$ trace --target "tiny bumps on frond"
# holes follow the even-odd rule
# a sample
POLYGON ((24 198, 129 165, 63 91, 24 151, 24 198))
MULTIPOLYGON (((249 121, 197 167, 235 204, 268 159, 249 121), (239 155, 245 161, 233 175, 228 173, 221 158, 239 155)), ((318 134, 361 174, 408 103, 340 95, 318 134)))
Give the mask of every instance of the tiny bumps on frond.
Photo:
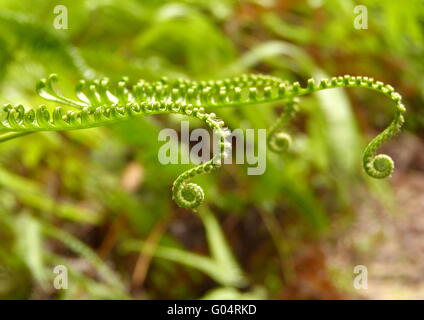
POLYGON ((181 114, 198 118, 203 121, 206 115, 204 108, 177 102, 172 103, 168 102, 144 102, 140 103, 128 103, 122 106, 118 104, 114 104, 110 106, 86 107, 79 110, 65 110, 61 105, 50 110, 44 104, 36 108, 26 109, 21 105, 13 106, 8 104, 0 108, 0 132, 23 132, 46 131, 77 130, 109 125, 118 122, 126 121, 135 118, 148 115, 171 113, 181 114))
POLYGON ((80 80, 75 89, 77 99, 68 98, 60 94, 54 86, 58 79, 56 75, 52 74, 48 78, 40 80, 37 85, 37 92, 45 99, 77 108, 103 106, 115 104, 123 105, 130 102, 140 103, 145 102, 177 102, 189 104, 199 107, 213 107, 234 106, 238 104, 251 104, 284 98, 285 90, 281 86, 283 81, 275 77, 263 75, 245 75, 222 80, 196 81, 181 79, 172 80, 164 79, 152 82, 140 80, 132 84, 126 76, 114 84, 107 78, 92 80, 80 80))

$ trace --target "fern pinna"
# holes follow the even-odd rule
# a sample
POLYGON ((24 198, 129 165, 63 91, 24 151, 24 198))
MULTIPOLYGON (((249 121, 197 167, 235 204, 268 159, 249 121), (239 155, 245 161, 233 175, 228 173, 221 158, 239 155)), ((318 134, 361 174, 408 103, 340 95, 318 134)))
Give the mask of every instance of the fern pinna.
POLYGON ((292 138, 282 130, 294 116, 298 108, 298 96, 329 88, 352 87, 368 88, 382 93, 395 102, 396 106, 394 118, 388 127, 368 144, 363 155, 363 167, 367 174, 375 178, 384 178, 390 176, 394 169, 394 163, 389 156, 375 153, 381 144, 396 134, 400 129, 404 121, 403 115, 405 108, 401 101, 401 97, 391 86, 367 77, 359 77, 347 76, 321 80, 318 84, 313 79, 309 79, 306 86, 302 87, 298 82, 288 83, 279 78, 263 75, 246 75, 222 80, 208 81, 170 80, 164 79, 154 82, 139 81, 131 86, 126 77, 112 86, 107 79, 87 81, 81 79, 76 88, 77 100, 65 97, 58 93, 52 85, 58 80, 55 74, 48 78, 40 80, 37 85, 37 91, 41 97, 59 104, 76 108, 65 111, 61 105, 50 111, 43 105, 34 109, 26 109, 21 105, 15 106, 5 105, 0 113, 0 133, 4 133, 0 140, 5 140, 36 131, 67 130, 83 129, 107 125, 146 115, 173 113, 194 117, 203 121, 218 134, 221 147, 211 160, 183 172, 175 181, 172 188, 173 198, 181 208, 196 209, 204 199, 204 192, 200 186, 189 181, 194 177, 212 171, 221 166, 223 158, 229 151, 229 146, 225 140, 229 133, 222 120, 218 119, 215 114, 206 112, 207 108, 216 107, 242 106, 275 101, 286 101, 286 108, 269 131, 267 143, 270 149, 280 153, 289 147, 292 138))

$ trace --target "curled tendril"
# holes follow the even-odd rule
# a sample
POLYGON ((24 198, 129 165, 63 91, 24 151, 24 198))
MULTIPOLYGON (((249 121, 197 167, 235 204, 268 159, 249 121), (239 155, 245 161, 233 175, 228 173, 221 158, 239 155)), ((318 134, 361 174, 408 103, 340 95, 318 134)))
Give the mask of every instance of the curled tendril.
POLYGON ((365 163, 365 169, 367 173, 371 176, 375 178, 385 178, 391 176, 394 170, 394 162, 390 156, 384 154, 381 154, 374 156, 371 160, 365 163))
POLYGON ((376 150, 386 141, 394 136, 399 132, 404 121, 403 113, 405 109, 402 103, 398 100, 396 94, 394 97, 397 103, 397 109, 394 120, 391 123, 384 131, 370 142, 366 148, 363 155, 363 165, 364 169, 369 176, 380 179, 388 177, 393 173, 395 165, 393 161, 390 156, 384 154, 380 154, 376 155, 376 150))
POLYGON ((190 209, 194 209, 198 207, 202 203, 204 199, 204 192, 202 188, 198 185, 194 183, 184 183, 179 185, 174 185, 173 192, 173 197, 178 205, 183 208, 190 209))
POLYGON ((226 137, 228 137, 229 133, 223 126, 224 124, 221 120, 217 120, 215 114, 211 113, 200 116, 197 113, 196 117, 205 121, 211 129, 213 129, 215 135, 218 137, 219 145, 217 149, 217 153, 208 161, 184 172, 174 182, 172 191, 173 195, 173 198, 180 207, 188 209, 195 209, 204 201, 204 193, 202 188, 198 185, 194 183, 189 183, 188 181, 197 175, 207 173, 220 167, 230 148, 230 144, 225 141, 226 137))
POLYGON ((268 143, 268 147, 274 152, 279 153, 283 153, 287 151, 290 147, 292 143, 292 139, 290 135, 284 132, 279 132, 269 136, 267 143, 268 143))
POLYGON ((229 145, 224 140, 229 134, 222 121, 217 119, 214 113, 205 114, 205 109, 222 107, 241 106, 280 101, 288 101, 285 110, 269 131, 268 146, 277 153, 287 150, 291 142, 291 137, 281 130, 294 116, 298 108, 296 97, 324 89, 349 87, 366 88, 382 93, 396 103, 396 111, 394 119, 388 127, 368 144, 363 155, 363 167, 367 174, 375 178, 384 178, 390 176, 394 169, 394 163, 389 156, 377 153, 377 149, 386 141, 399 132, 404 121, 403 115, 405 108, 401 102, 401 97, 391 86, 367 77, 359 77, 347 76, 324 79, 317 84, 313 79, 309 79, 306 86, 302 87, 299 82, 288 83, 279 78, 263 75, 248 75, 212 81, 192 81, 184 79, 170 80, 164 78, 155 82, 140 80, 131 86, 128 78, 123 78, 114 85, 108 79, 90 80, 81 80, 76 87, 76 100, 65 97, 57 92, 53 85, 57 80, 57 75, 52 75, 45 79, 41 79, 36 86, 38 94, 45 99, 79 110, 67 110, 59 106, 51 110, 43 105, 34 109, 26 109, 21 105, 15 106, 7 105, 0 109, 0 130, 5 140, 36 131, 59 130, 74 130, 106 125, 142 116, 153 114, 178 113, 198 118, 203 121, 219 135, 221 149, 211 160, 186 171, 177 178, 173 185, 173 197, 178 205, 184 208, 196 209, 204 199, 204 193, 201 187, 189 181, 195 176, 209 172, 221 166, 222 160, 228 152, 229 145))
POLYGON ((286 152, 290 148, 292 141, 291 135, 281 131, 282 127, 286 126, 294 117, 298 109, 298 99, 294 98, 289 100, 287 104, 285 109, 278 119, 271 127, 268 134, 267 141, 268 146, 273 152, 280 153, 286 152))

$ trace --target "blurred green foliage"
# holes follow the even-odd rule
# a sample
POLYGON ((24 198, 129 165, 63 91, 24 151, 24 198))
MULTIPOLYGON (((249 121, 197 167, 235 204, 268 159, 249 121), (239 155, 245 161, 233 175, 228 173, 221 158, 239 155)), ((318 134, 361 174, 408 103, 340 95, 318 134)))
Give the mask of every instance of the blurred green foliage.
MULTIPOLYGON (((268 154, 267 170, 262 176, 247 176, 244 165, 227 165, 217 172, 197 179, 207 195, 207 203, 197 216, 176 207, 170 197, 170 185, 186 165, 162 165, 158 163, 158 132, 164 127, 179 128, 180 116, 155 116, 105 128, 62 133, 52 132, 34 134, 0 144, 0 298, 115 299, 140 298, 287 298, 285 290, 292 281, 290 264, 300 242, 325 238, 334 231, 332 223, 355 215, 355 202, 374 196, 386 205, 391 204, 390 187, 386 182, 372 181, 362 173, 360 155, 365 142, 386 126, 393 114, 388 101, 377 94, 358 89, 349 91, 338 89, 303 98, 301 113, 293 128, 296 133, 293 150, 285 156, 268 154), (69 266, 69 290, 55 290, 52 286, 54 265, 69 266)), ((368 9, 369 25, 367 31, 353 28, 355 0, 308 1, 273 1, 191 0, 173 1, 137 0, 106 0, 20 1, 0 0, 0 96, 2 102, 32 106, 42 103, 33 87, 37 79, 52 73, 60 74, 68 93, 80 77, 106 76, 115 81, 125 75, 133 79, 156 80, 164 76, 172 78, 212 79, 247 72, 260 72, 300 81, 312 76, 348 74, 368 76, 393 84, 404 96, 408 108, 407 125, 411 132, 422 134, 424 118, 421 108, 424 97, 424 62, 424 13, 422 0, 396 1, 361 0, 368 9), (59 4, 67 6, 69 30, 55 30, 53 8, 59 4)), ((232 128, 267 128, 281 108, 278 104, 215 111, 232 128)))

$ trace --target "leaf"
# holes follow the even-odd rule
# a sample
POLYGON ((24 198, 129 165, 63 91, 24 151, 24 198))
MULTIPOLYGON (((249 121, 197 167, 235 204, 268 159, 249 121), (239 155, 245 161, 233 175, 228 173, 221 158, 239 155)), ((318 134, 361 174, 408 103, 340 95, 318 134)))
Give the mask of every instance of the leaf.
MULTIPOLYGON (((360 158, 359 150, 361 145, 357 126, 350 103, 343 89, 331 89, 317 92, 316 95, 318 99, 321 112, 322 112, 326 121, 326 133, 331 152, 334 157, 334 161, 338 169, 336 174, 353 176, 352 175, 357 173, 358 161, 360 158)), ((317 79, 327 78, 324 72, 317 70, 313 76, 317 79)))
POLYGON ((41 287, 46 288, 47 284, 43 260, 42 236, 41 229, 39 222, 28 214, 20 215, 16 221, 15 230, 17 237, 17 249, 21 257, 30 270, 33 276, 41 287))
POLYGON ((245 281, 243 278, 242 272, 232 252, 224 236, 222 229, 213 213, 205 206, 200 208, 198 213, 200 218, 201 218, 206 230, 206 235, 209 248, 211 252, 211 256, 220 267, 221 269, 225 270, 233 278, 235 283, 245 281))
POLYGON ((187 251, 187 250, 160 245, 153 247, 143 241, 135 240, 126 241, 122 249, 131 251, 133 250, 137 251, 141 250, 148 253, 153 256, 161 258, 184 265, 191 268, 195 269, 204 273, 222 285, 227 286, 233 286, 237 287, 245 283, 246 281, 234 258, 224 237, 221 229, 218 223, 212 213, 206 209, 202 208, 199 213, 206 229, 207 242, 211 252, 211 257, 204 256, 187 251))
POLYGON ((84 258, 94 267, 103 281, 123 292, 125 291, 125 287, 118 275, 111 269, 107 266, 105 262, 101 260, 99 256, 89 247, 81 241, 67 232, 47 224, 43 224, 43 232, 47 235, 54 238, 63 243, 70 249, 84 258))
POLYGON ((42 191, 39 185, 29 180, 13 174, 0 167, 0 185, 2 185, 13 191, 18 199, 27 205, 42 211, 49 213, 54 214, 63 218, 92 224, 100 223, 101 217, 97 212, 65 203, 60 203, 55 201, 42 191))

